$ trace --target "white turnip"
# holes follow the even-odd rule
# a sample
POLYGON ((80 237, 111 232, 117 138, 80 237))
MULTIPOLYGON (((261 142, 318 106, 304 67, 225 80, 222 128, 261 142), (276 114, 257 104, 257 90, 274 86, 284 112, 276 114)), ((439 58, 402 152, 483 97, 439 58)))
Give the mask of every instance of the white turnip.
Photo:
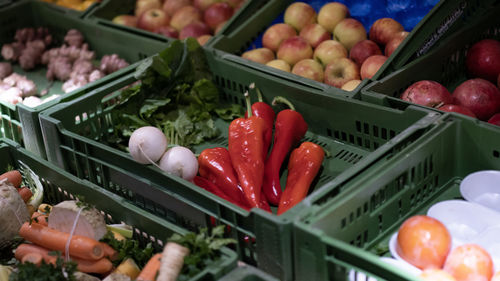
POLYGON ((168 143, 166 137, 163 132, 159 129, 155 127, 150 126, 146 126, 138 129, 133 132, 129 140, 129 145, 128 145, 130 153, 134 160, 142 164, 153 164, 159 160, 165 152, 167 148, 168 143))
POLYGON ((198 162, 196 157, 191 150, 185 147, 180 146, 176 146, 171 148, 165 152, 165 154, 161 157, 159 165, 161 169, 168 173, 181 177, 186 180, 191 181, 196 175, 198 171, 198 162))

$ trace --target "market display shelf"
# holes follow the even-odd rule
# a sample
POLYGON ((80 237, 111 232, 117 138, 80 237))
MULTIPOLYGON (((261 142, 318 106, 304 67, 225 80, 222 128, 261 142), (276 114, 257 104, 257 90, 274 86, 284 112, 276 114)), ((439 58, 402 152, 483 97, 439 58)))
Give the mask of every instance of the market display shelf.
MULTIPOLYGON (((13 41, 15 32, 18 28, 29 27, 48 27, 55 41, 61 43, 67 31, 72 28, 76 28, 82 32, 91 50, 95 50, 97 59, 107 54, 117 54, 122 58, 132 64, 163 49, 166 44, 157 41, 120 32, 110 28, 96 25, 90 22, 74 17, 69 13, 50 4, 38 1, 19 1, 0 9, 0 16, 1 20, 0 29, 1 36, 0 41, 0 46, 13 41)), ((0 137, 6 137, 22 144, 29 150, 34 152, 44 158, 46 157, 42 136, 38 119, 38 113, 62 101, 69 101, 105 84, 112 80, 123 71, 128 70, 121 70, 67 94, 61 90, 62 82, 56 81, 52 84, 45 78, 46 68, 40 66, 32 71, 26 72, 21 69, 18 64, 13 64, 15 72, 25 75, 36 83, 38 92, 48 88, 50 92, 41 99, 44 99, 55 94, 61 94, 59 98, 53 100, 32 108, 22 104, 13 105, 5 102, 0 102, 0 137)))
MULTIPOLYGON (((137 0, 104 0, 97 8, 92 10, 86 17, 89 20, 94 20, 97 24, 113 28, 120 31, 130 33, 149 38, 165 42, 167 42, 174 39, 145 30, 133 27, 122 25, 112 22, 113 18, 119 15, 133 15, 137 0)), ((241 25, 252 15, 264 6, 269 0, 245 0, 246 2, 228 21, 221 30, 210 39, 209 42, 220 36, 231 32, 233 28, 241 25)))
MULTIPOLYGON (((124 223, 133 227, 133 237, 144 247, 150 242, 157 253, 161 252, 167 238, 175 233, 186 234, 187 230, 139 208, 123 198, 101 188, 87 181, 79 179, 62 170, 54 165, 40 158, 9 139, 0 139, 0 171, 6 171, 9 166, 18 169, 28 167, 39 179, 44 190, 43 203, 56 204, 65 200, 74 200, 78 197, 84 198, 85 202, 89 203, 105 214, 106 223, 124 223)), ((227 248, 221 248, 221 258, 208 266, 190 280, 217 280, 231 271, 236 267, 237 257, 235 252, 227 248)))
MULTIPOLYGON (((242 25, 231 27, 231 32, 219 36, 207 44, 208 47, 224 51, 228 60, 256 69, 269 74, 282 76, 290 80, 295 80, 332 95, 340 95, 352 98, 360 98, 361 90, 372 81, 376 81, 400 68, 417 57, 427 53, 434 45, 438 45, 441 40, 462 26, 467 26, 472 19, 480 18, 497 0, 478 1, 473 0, 459 1, 400 1, 387 1, 337 1, 345 4, 350 10, 352 17, 361 21, 368 32, 375 19, 386 17, 391 17, 401 22, 407 31, 412 31, 371 79, 364 79, 358 87, 351 91, 347 91, 260 64, 238 57, 247 50, 261 46, 260 38, 267 28, 275 23, 282 22, 284 10, 294 1, 288 0, 286 1, 269 1, 264 7, 259 10, 242 25)), ((316 11, 325 3, 330 1, 303 1, 314 7, 316 11)))
MULTIPOLYGON (((40 119, 49 160, 80 178, 86 179, 108 190, 134 201, 136 205, 188 228, 212 224, 211 219, 230 226, 230 236, 238 240, 237 251, 243 261, 258 267, 282 280, 290 280, 292 269, 291 226, 296 213, 304 207, 300 204, 279 217, 256 208, 248 212, 186 181, 161 171, 155 167, 143 165, 134 161, 129 154, 107 145, 107 138, 112 135, 115 124, 113 117, 113 99, 104 98, 112 93, 114 98, 119 98, 122 88, 137 81, 131 73, 117 78, 108 84, 72 101, 61 103, 41 113, 40 119)), ((292 102, 308 123, 309 129, 304 140, 315 142, 320 145, 332 155, 324 161, 318 177, 311 188, 312 195, 334 196, 341 191, 332 189, 336 182, 342 182, 374 163, 383 155, 394 153, 423 134, 431 121, 439 116, 435 113, 415 107, 409 107, 403 111, 384 108, 355 100, 338 97, 330 97, 302 85, 264 74, 256 70, 232 63, 221 58, 215 50, 204 50, 215 84, 221 89, 221 99, 226 103, 244 104, 242 95, 250 83, 254 83, 262 91, 265 101, 269 102, 277 95, 283 96, 292 102)), ((194 152, 198 153, 208 147, 227 146, 227 133, 228 123, 216 118, 215 124, 222 133, 221 137, 194 147, 194 152)), ((286 179, 285 173, 281 178, 283 187, 286 179)))
POLYGON ((416 214, 425 214, 428 208, 438 202, 451 199, 461 199, 459 184, 464 177, 473 172, 481 170, 500 170, 500 132, 495 126, 447 113, 436 124, 426 135, 408 146, 397 154, 382 160, 361 173, 351 181, 344 185, 344 196, 325 201, 318 201, 303 213, 294 228, 295 270, 297 280, 368 280, 351 278, 357 274, 374 278, 369 280, 417 280, 406 272, 380 260, 378 255, 391 256, 388 252, 388 242, 391 235, 396 232, 404 220, 416 214))
POLYGON ((498 15, 500 12, 500 1, 487 13, 482 17, 455 32, 452 36, 450 36, 431 52, 419 58, 384 78, 374 82, 361 91, 361 100, 394 108, 403 108, 413 103, 404 101, 399 98, 404 91, 411 85, 416 82, 422 80, 431 80, 441 83, 451 94, 456 87, 469 78, 466 69, 466 55, 469 48, 477 42, 483 39, 491 39, 500 40, 500 19, 498 15))

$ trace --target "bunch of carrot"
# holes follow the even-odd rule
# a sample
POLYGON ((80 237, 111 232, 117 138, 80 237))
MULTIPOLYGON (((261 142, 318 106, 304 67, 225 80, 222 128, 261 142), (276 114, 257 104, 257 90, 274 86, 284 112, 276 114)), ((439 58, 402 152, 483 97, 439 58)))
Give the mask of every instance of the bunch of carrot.
POLYGON ((22 180, 22 176, 20 172, 17 170, 11 170, 0 175, 0 181, 4 180, 5 178, 9 182, 14 186, 25 203, 27 203, 32 196, 33 195, 31 191, 28 187, 21 187, 22 180))

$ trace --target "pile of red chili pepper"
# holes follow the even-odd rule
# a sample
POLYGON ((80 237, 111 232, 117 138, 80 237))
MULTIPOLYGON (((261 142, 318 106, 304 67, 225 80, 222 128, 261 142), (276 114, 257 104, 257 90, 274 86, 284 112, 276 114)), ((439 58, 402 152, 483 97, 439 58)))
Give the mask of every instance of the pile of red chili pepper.
POLYGON ((199 176, 195 177, 194 183, 210 192, 247 210, 255 207, 270 211, 270 205, 278 206, 277 214, 280 215, 298 203, 307 196, 308 191, 322 164, 324 157, 324 151, 322 147, 311 142, 304 142, 296 148, 306 133, 308 128, 307 124, 301 114, 295 110, 293 105, 283 97, 275 97, 272 104, 283 103, 290 108, 279 111, 277 115, 270 105, 262 101, 262 94, 256 89, 259 101, 251 105, 249 94, 245 93, 247 111, 244 118, 238 118, 232 121, 229 127, 228 142, 228 148, 222 147, 209 148, 202 151, 198 158, 199 166, 199 176), (280 184, 280 172, 286 158, 291 151, 288 163, 288 173, 284 192, 280 184), (273 140, 270 152, 271 140, 273 140))

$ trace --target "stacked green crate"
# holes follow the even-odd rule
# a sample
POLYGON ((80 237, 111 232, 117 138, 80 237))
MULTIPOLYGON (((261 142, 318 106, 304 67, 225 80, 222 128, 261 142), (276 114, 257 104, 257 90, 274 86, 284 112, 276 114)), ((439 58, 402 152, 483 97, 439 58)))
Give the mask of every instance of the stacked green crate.
POLYGON ((228 274, 218 280, 220 281, 277 281, 279 280, 265 273, 254 267, 247 265, 242 265, 244 266, 239 266, 232 271, 228 274))
MULTIPOLYGON (((65 200, 74 200, 78 196, 94 206, 105 214, 106 223, 110 224, 123 223, 132 226, 133 238, 139 241, 141 247, 144 247, 151 242, 156 252, 161 252, 166 239, 175 233, 186 234, 187 230, 169 222, 160 217, 151 214, 135 206, 125 199, 101 188, 87 181, 81 180, 60 169, 54 165, 40 158, 23 148, 19 144, 7 139, 0 139, 0 171, 6 171, 10 166, 16 169, 29 168, 38 177, 43 188, 43 203, 56 204, 65 200)), ((227 248, 221 248, 221 258, 209 265, 190 280, 217 280, 230 272, 236 267, 237 257, 235 252, 227 248)))
POLYGON ((445 200, 461 198, 459 188, 460 181, 470 173, 481 170, 500 170, 500 130, 495 126, 447 113, 428 134, 391 157, 387 157, 372 166, 344 185, 344 196, 327 200, 317 199, 311 208, 303 213, 294 230, 295 254, 295 267, 297 280, 349 280, 356 271, 377 280, 417 280, 406 272, 380 260, 377 255, 388 255, 388 242, 391 235, 396 232, 404 220, 416 214, 425 214, 428 208, 435 203, 445 200))
MULTIPOLYGON (((70 28, 80 29, 91 49, 95 51, 98 59, 104 55, 116 53, 131 64, 157 52, 165 47, 165 43, 120 32, 110 28, 98 26, 92 23, 79 18, 54 5, 38 1, 18 1, 0 9, 1 24, 0 29, 2 36, 0 40, 0 46, 13 41, 16 29, 27 27, 46 27, 50 30, 55 42, 62 43, 63 37, 70 28)), ((57 80, 52 84, 45 78, 46 68, 40 67, 28 72, 22 70, 17 64, 13 64, 14 71, 21 74, 34 81, 39 92, 49 87, 49 92, 43 99, 55 94, 61 94, 61 97, 32 108, 22 104, 14 105, 0 101, 0 137, 6 137, 22 144, 29 150, 34 152, 44 158, 46 157, 42 136, 38 119, 38 113, 62 101, 69 101, 102 86, 127 71, 133 70, 133 66, 127 69, 123 69, 93 83, 88 84, 77 90, 66 94, 61 90, 62 82, 57 80)))
MULTIPOLYGON (((87 179, 104 188, 134 201, 138 206, 189 228, 204 225, 211 225, 211 219, 231 226, 231 236, 238 240, 238 252, 242 260, 284 280, 292 280, 292 222, 297 212, 304 207, 301 203, 279 217, 256 208, 248 212, 186 181, 161 171, 155 167, 142 165, 134 161, 129 154, 107 145, 108 136, 112 136, 116 121, 112 119, 113 101, 104 98, 112 93, 114 98, 122 94, 118 90, 138 80, 131 73, 119 77, 107 85, 72 101, 59 104, 41 113, 40 118, 49 160, 64 168, 80 178, 87 179)), ((263 93, 265 101, 269 102, 278 94, 290 100, 304 117, 309 126, 309 130, 304 140, 315 142, 320 145, 332 155, 324 161, 321 172, 311 188, 312 194, 320 193, 334 196, 342 190, 331 189, 374 163, 383 155, 394 153, 423 134, 432 120, 439 116, 413 106, 401 111, 377 106, 346 98, 329 96, 300 84, 263 74, 259 71, 226 61, 215 50, 204 50, 215 83, 221 91, 222 104, 244 104, 243 94, 250 83, 255 83, 263 93)), ((228 122, 218 119, 215 123, 222 133, 220 137, 194 147, 195 153, 201 152, 204 148, 220 146, 226 147, 228 122)), ((286 178, 285 173, 281 178, 283 185, 286 178)))

